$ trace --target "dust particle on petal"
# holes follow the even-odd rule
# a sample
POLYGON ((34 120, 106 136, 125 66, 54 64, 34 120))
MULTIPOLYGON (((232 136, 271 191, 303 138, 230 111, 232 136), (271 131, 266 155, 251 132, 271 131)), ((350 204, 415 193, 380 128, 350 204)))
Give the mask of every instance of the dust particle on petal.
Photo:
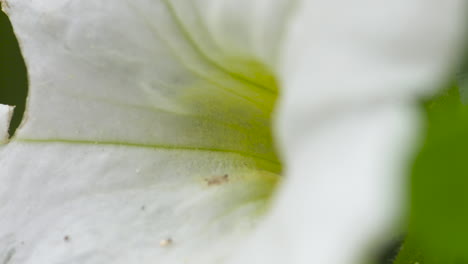
POLYGON ((229 175, 227 174, 220 176, 214 176, 210 178, 206 178, 205 180, 208 186, 220 185, 228 182, 229 180, 229 175))
POLYGON ((160 244, 161 247, 166 247, 172 244, 172 239, 170 238, 164 238, 166 239, 162 239, 159 244, 160 244))

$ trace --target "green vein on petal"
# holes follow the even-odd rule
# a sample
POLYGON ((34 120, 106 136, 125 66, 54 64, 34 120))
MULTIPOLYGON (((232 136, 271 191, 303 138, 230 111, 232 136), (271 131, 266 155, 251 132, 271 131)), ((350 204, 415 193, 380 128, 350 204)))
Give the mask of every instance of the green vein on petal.
POLYGON ((70 144, 93 145, 105 145, 120 146, 141 148, 160 149, 165 150, 188 151, 215 152, 235 154, 258 161, 260 163, 264 163, 268 164, 268 169, 275 173, 279 173, 281 170, 281 164, 277 161, 270 160, 250 153, 231 150, 211 148, 202 148, 186 146, 165 145, 143 144, 127 142, 98 141, 75 140, 71 139, 31 139, 20 138, 14 140, 19 142, 42 143, 63 143, 70 144))

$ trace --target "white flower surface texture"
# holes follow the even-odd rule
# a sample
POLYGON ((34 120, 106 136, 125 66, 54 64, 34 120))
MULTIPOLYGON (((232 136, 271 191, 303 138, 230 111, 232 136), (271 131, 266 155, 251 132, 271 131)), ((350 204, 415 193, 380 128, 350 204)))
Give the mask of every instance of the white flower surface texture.
POLYGON ((137 264, 154 263, 249 264, 355 264, 364 262, 385 238, 400 215, 405 166, 420 120, 414 103, 417 98, 432 93, 443 76, 448 73, 458 50, 465 1, 377 0, 114 0, 3 0, 3 8, 10 18, 27 65, 30 89, 23 124, 10 140, 6 132, 13 108, 0 106, 0 264, 137 264))

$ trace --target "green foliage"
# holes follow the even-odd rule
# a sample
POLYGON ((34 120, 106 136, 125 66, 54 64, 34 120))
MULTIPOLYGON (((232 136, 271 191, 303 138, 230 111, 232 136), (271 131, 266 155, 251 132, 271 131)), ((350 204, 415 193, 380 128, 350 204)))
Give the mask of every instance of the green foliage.
POLYGON ((427 118, 427 133, 421 150, 414 163, 410 186, 410 210, 409 233, 395 264, 402 264, 459 264, 468 263, 468 106, 462 105, 457 87, 453 87, 425 105, 425 111, 427 118))

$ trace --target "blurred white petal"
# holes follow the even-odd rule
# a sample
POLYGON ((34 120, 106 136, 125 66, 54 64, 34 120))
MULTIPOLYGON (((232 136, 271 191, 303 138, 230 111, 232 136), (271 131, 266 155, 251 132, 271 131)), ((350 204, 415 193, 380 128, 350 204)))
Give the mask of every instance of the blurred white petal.
POLYGON ((401 214, 401 203, 404 197, 403 178, 415 134, 419 121, 416 110, 403 104, 388 104, 348 112, 317 124, 309 137, 303 137, 286 157, 286 176, 288 177, 277 196, 274 207, 251 241, 246 245, 242 254, 231 263, 325 263, 329 264, 350 263, 363 263, 363 259, 375 257, 372 253, 378 252, 392 236, 390 232, 401 214))
POLYGON ((464 36, 466 1, 414 1, 400 0, 388 2, 363 0, 345 1, 304 1, 293 20, 286 39, 281 68, 283 93, 277 111, 278 117, 276 126, 288 179, 271 219, 272 230, 278 229, 283 222, 284 243, 291 245, 290 257, 295 259, 295 263, 360 263, 369 251, 382 245, 402 211, 404 179, 408 172, 410 153, 414 150, 420 119, 414 108, 416 99, 433 93, 454 72, 464 36))

